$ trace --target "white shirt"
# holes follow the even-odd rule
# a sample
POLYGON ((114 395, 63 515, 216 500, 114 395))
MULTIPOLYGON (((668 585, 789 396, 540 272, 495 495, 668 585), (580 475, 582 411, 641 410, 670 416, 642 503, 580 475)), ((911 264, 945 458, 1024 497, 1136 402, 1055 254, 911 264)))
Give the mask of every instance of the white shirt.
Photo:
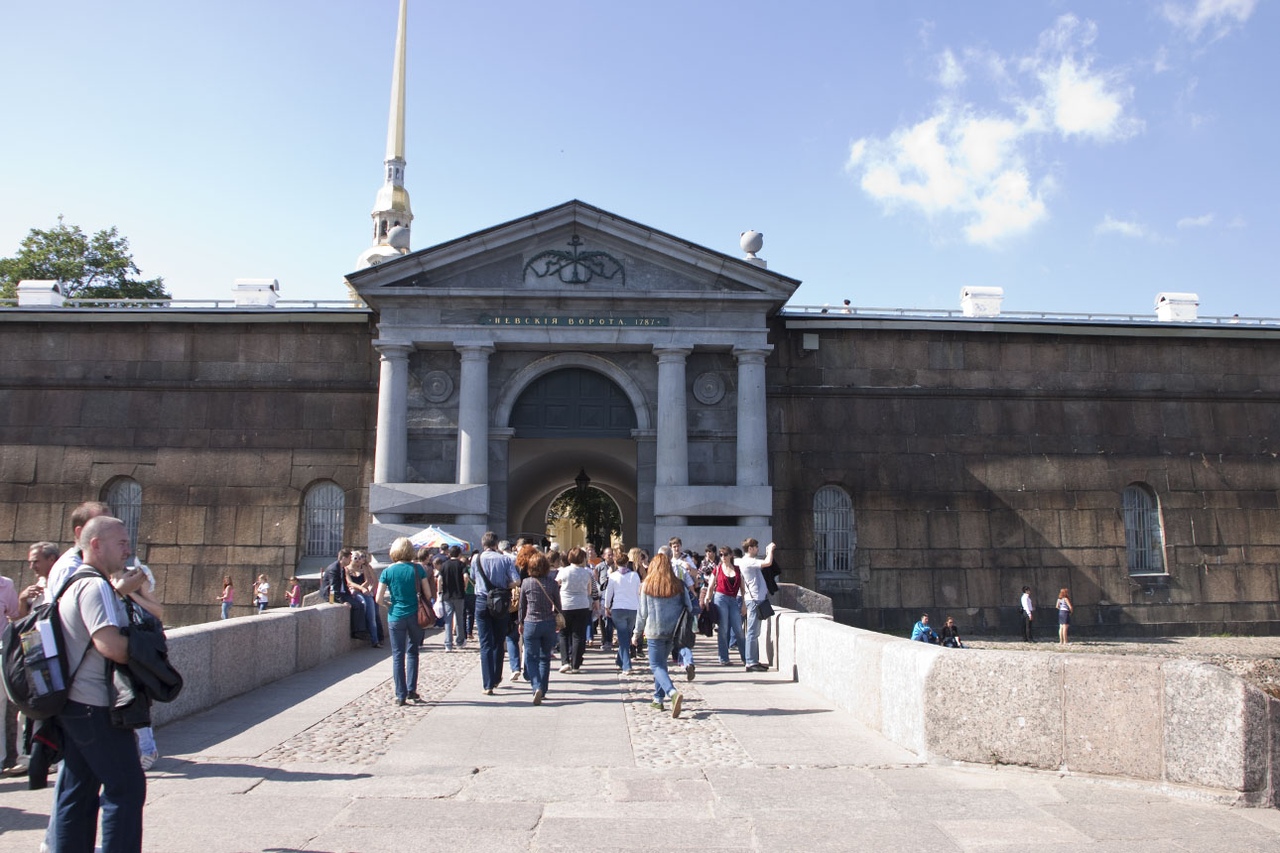
POLYGON ((1025 613, 1029 616, 1033 615, 1033 604, 1032 599, 1029 593, 1023 593, 1021 597, 1021 606, 1025 613))
POLYGON ((763 573, 763 565, 764 561, 756 557, 745 556, 734 560, 742 576, 743 592, 745 601, 764 601, 767 597, 767 589, 763 573))
POLYGON ((620 570, 615 570, 610 573, 605 596, 605 607, 610 610, 625 610, 638 611, 640 591, 642 582, 637 572, 631 571, 624 573, 620 570))

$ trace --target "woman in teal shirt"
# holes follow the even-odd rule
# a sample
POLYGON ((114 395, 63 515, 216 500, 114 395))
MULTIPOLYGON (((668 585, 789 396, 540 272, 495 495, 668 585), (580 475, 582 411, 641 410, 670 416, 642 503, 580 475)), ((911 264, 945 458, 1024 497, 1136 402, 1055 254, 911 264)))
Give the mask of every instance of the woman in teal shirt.
POLYGON ((376 600, 388 604, 387 620, 391 643, 395 705, 404 706, 407 700, 421 701, 417 691, 419 654, 423 638, 423 629, 418 625, 417 617, 419 594, 429 602, 433 597, 430 582, 424 569, 411 561, 416 550, 408 538, 401 537, 394 541, 390 550, 390 556, 395 562, 380 574, 376 600))

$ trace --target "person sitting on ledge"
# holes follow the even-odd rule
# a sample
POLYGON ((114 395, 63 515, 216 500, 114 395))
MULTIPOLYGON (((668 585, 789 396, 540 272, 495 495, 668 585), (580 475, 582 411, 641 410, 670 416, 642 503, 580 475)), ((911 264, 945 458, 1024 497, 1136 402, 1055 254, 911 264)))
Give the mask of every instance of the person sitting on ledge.
POLYGON ((933 644, 939 644, 940 640, 937 634, 929 624, 929 617, 927 613, 922 615, 920 620, 913 627, 911 638, 914 641, 926 642, 933 644))
POLYGON ((966 648, 960 637, 959 633, 953 617, 948 616, 940 633, 942 646, 950 648, 966 648))

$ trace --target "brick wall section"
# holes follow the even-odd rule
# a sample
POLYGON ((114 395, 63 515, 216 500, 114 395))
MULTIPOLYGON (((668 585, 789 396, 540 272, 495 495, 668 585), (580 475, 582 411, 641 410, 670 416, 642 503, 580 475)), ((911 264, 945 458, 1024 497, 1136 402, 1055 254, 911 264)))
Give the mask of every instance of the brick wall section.
POLYGON ((137 311, 121 321, 102 311, 62 321, 24 321, 9 314, 0 323, 0 451, 0 560, 8 567, 25 558, 29 542, 45 539, 68 545, 70 512, 81 501, 100 498, 113 477, 130 476, 143 487, 138 551, 154 572, 172 624, 188 624, 217 617, 214 601, 225 573, 235 578, 238 612, 247 613, 251 581, 264 571, 279 591, 300 557, 303 490, 318 480, 333 480, 346 491, 346 531, 363 531, 367 514, 366 484, 371 466, 376 406, 377 359, 371 347, 372 323, 366 314, 298 316, 274 321, 224 311, 207 319, 175 314, 139 323, 137 311))
POLYGON ((836 327, 821 329, 819 351, 801 352, 799 331, 777 324, 769 369, 771 477, 775 487, 775 530, 787 532, 795 566, 804 553, 804 573, 788 579, 822 590, 812 556, 812 499, 823 484, 841 485, 853 498, 857 535, 855 590, 837 599, 837 614, 873 628, 904 632, 925 609, 938 621, 949 613, 967 630, 1017 630, 1020 586, 1031 585, 1042 611, 1040 631, 1056 637, 1055 601, 1059 587, 1072 589, 1077 627, 1104 633, 1160 633, 1175 623, 1195 623, 1205 630, 1280 631, 1280 530, 1278 445, 1280 435, 1280 338, 1255 331, 1203 336, 1190 331, 1069 334, 1047 332, 952 331, 944 328, 836 327), (1160 497, 1165 527, 1169 585, 1138 584, 1128 577, 1121 492, 1136 480, 1150 485, 1160 497))

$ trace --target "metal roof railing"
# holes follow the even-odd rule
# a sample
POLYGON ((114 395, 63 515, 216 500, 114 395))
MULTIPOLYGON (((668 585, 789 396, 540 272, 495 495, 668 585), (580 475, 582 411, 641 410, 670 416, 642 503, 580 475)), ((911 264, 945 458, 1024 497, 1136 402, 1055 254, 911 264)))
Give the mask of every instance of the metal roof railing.
POLYGON ((967 321, 985 323, 1043 322, 1054 323, 1149 325, 1253 326, 1274 327, 1280 326, 1280 319, 1274 318, 1232 316, 1228 317, 1201 317, 1191 320, 1162 320, 1153 315, 1134 315, 1090 312, 1085 313, 1029 311, 1003 311, 993 316, 967 316, 961 310, 836 306, 788 306, 779 311, 782 318, 794 318, 933 319, 967 321))

